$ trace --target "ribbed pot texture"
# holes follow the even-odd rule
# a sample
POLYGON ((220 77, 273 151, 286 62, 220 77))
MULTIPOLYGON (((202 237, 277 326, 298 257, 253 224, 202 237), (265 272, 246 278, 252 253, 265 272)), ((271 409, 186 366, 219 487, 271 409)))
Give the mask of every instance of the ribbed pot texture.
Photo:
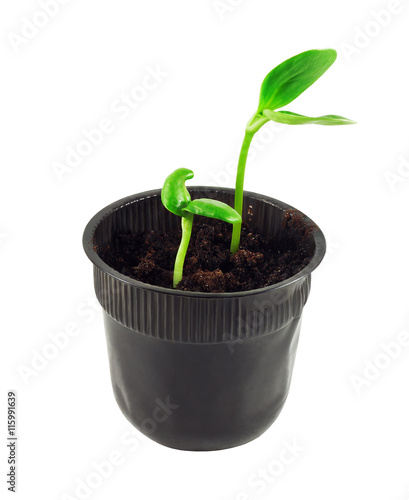
MULTIPOLYGON (((123 413, 135 427, 158 443, 183 450, 216 450, 241 445, 259 436, 274 422, 281 410, 288 394, 299 336, 302 312, 310 291, 311 273, 320 263, 325 253, 325 239, 319 227, 313 233, 315 251, 311 262, 298 274, 277 284, 245 292, 213 293, 179 291, 146 284, 123 275, 110 267, 99 258, 97 249, 109 242, 114 230, 155 230, 164 232, 180 226, 180 219, 163 208, 159 189, 134 195, 113 203, 96 214, 86 226, 83 238, 85 252, 93 263, 95 292, 103 308, 104 320, 112 384, 116 400, 123 413)), ((280 238, 284 210, 294 208, 273 198, 245 191, 243 207, 252 206, 252 225, 263 234, 280 238)), ((234 190, 225 188, 189 187, 192 198, 215 198, 233 206, 234 190)), ((305 225, 314 223, 305 215, 305 225)))

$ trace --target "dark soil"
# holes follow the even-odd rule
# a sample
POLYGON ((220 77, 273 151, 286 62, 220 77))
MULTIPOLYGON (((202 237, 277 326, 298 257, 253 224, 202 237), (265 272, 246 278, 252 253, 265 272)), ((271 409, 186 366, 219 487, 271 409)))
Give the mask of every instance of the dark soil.
MULTIPOLYGON (((176 288, 182 290, 208 292, 234 292, 260 288, 282 281, 296 274, 310 262, 314 252, 314 242, 311 235, 316 226, 306 226, 299 211, 289 209, 284 215, 282 232, 280 238, 268 239, 256 232, 247 224, 243 224, 239 251, 233 255, 229 253, 232 225, 213 219, 198 217, 194 224, 191 238, 185 261, 183 278, 176 288)), ((127 232, 115 232, 109 245, 97 250, 102 260, 122 274, 143 282, 168 288, 172 288, 174 262, 181 238, 181 229, 164 234, 151 231, 138 234, 127 232)))

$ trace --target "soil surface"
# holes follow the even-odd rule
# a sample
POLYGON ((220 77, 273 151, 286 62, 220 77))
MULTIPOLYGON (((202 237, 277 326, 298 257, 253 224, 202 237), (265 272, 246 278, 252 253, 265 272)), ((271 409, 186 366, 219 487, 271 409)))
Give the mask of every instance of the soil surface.
MULTIPOLYGON (((204 217, 196 217, 184 266, 183 278, 176 288, 181 290, 219 293, 242 291, 264 287, 284 280, 296 274, 310 262, 314 252, 314 243, 312 235, 317 226, 306 226, 302 214, 296 210, 288 210, 284 213, 283 228, 280 238, 269 239, 256 232, 247 224, 242 225, 240 248, 234 255, 230 255, 231 224, 204 217)), ((97 249, 98 255, 111 267, 123 274, 143 282, 172 289, 173 268, 181 237, 181 229, 164 234, 153 231, 136 234, 129 232, 114 232, 110 244, 103 248, 97 249)))

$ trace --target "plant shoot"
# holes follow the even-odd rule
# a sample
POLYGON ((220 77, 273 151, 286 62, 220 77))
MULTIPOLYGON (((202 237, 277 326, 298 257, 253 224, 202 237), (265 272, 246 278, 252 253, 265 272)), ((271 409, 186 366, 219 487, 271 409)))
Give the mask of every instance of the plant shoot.
POLYGON ((193 171, 185 168, 179 168, 169 175, 165 181, 161 193, 161 199, 164 206, 171 212, 181 217, 182 235, 181 242, 175 260, 173 282, 174 289, 181 280, 183 276, 183 268, 186 254, 190 240, 192 231, 194 215, 199 215, 217 219, 234 224, 241 222, 241 216, 230 206, 217 200, 203 198, 192 201, 189 193, 185 185, 186 180, 193 178, 193 171))
MULTIPOLYGON (((299 54, 285 61, 272 70, 262 82, 258 108, 247 124, 239 157, 236 180, 234 207, 238 214, 242 215, 243 205, 243 190, 245 169, 249 148, 254 134, 266 123, 270 120, 289 125, 315 124, 324 125, 343 125, 357 123, 353 121, 338 115, 327 115, 313 118, 287 111, 276 111, 294 100, 324 74, 333 63, 338 55, 334 49, 325 49, 323 50, 310 50, 299 54)), ((233 231, 230 250, 233 254, 238 250, 240 242, 241 222, 233 223, 233 231)))

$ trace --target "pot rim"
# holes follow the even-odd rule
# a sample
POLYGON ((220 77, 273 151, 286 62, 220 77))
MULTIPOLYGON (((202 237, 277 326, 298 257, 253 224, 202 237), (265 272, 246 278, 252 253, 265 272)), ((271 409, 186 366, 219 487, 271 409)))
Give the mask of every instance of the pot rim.
MULTIPOLYGON (((265 195, 249 191, 244 191, 244 196, 261 200, 282 210, 294 209, 302 213, 306 222, 313 224, 318 228, 312 234, 315 245, 314 255, 308 265, 295 275, 280 282, 260 288, 236 292, 204 292, 177 290, 146 283, 127 276, 115 270, 103 261, 94 249, 93 237, 94 233, 100 222, 113 212, 133 203, 160 195, 161 189, 154 189, 131 195, 113 202, 99 211, 90 219, 85 228, 82 239, 84 251, 93 264, 105 273, 122 282, 137 287, 159 293, 190 297, 198 297, 212 299, 218 299, 247 296, 252 296, 287 286, 309 275, 321 262, 326 252, 326 243, 324 235, 318 225, 305 214, 289 204, 265 195)), ((189 186, 189 191, 216 191, 234 194, 234 188, 212 186, 189 186)))

